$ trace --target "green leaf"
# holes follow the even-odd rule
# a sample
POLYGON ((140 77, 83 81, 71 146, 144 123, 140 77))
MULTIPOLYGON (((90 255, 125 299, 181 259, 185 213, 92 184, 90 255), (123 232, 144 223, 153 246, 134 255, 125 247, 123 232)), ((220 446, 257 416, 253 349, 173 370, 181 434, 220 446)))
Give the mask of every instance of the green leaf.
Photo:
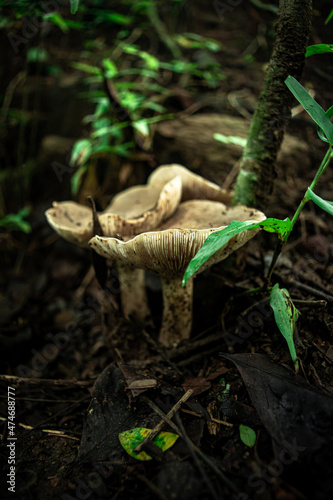
POLYGON ((323 131, 329 143, 333 146, 333 124, 331 123, 329 118, 323 109, 308 93, 304 88, 296 79, 289 75, 285 81, 285 83, 289 89, 307 112, 315 122, 323 131))
MULTIPOLYGON (((143 428, 136 428, 128 431, 124 431, 118 435, 119 440, 122 446, 129 455, 134 458, 139 460, 144 461, 152 460, 152 457, 143 451, 138 453, 133 451, 149 434, 151 431, 151 429, 143 428)), ((163 452, 170 448, 175 443, 179 436, 176 434, 168 432, 160 432, 152 441, 156 446, 160 448, 163 452)))
POLYGON ((220 133, 215 133, 213 137, 214 137, 214 139, 220 142, 227 144, 231 143, 237 145, 242 146, 240 147, 245 147, 248 139, 236 136, 226 136, 220 133))
POLYGON ((88 169, 88 165, 81 165, 76 171, 73 175, 71 179, 71 191, 74 196, 78 193, 81 183, 82 178, 85 173, 88 169))
POLYGON ((142 136, 149 137, 149 127, 146 120, 144 119, 142 119, 140 120, 135 121, 137 122, 133 122, 133 128, 135 128, 142 136))
POLYGON ((317 45, 312 45, 307 47, 305 55, 305 57, 308 57, 312 55, 318 54, 331 53, 329 52, 333 53, 333 45, 331 44, 315 44, 317 45))
POLYGON ((325 211, 331 215, 333 215, 333 202, 328 201, 323 199, 314 193, 311 189, 312 188, 308 188, 306 192, 306 196, 307 198, 312 200, 315 204, 325 211))
POLYGON ((325 21, 325 24, 329 24, 328 23, 333 17, 333 8, 325 21))
POLYGON ((104 19, 102 20, 107 20, 115 24, 118 24, 123 26, 127 26, 132 23, 133 19, 131 17, 123 15, 119 13, 113 12, 109 12, 107 13, 103 13, 102 18, 104 19))
POLYGON ((24 208, 15 214, 0 215, 0 226, 5 228, 9 231, 21 231, 27 233, 31 233, 31 227, 30 223, 22 219, 24 219, 30 213, 30 209, 24 208))
MULTIPOLYGON (((317 133, 320 139, 325 142, 328 142, 325 135, 320 127, 317 127, 317 133)), ((329 119, 331 119, 333 115, 333 106, 332 106, 326 111, 326 115, 327 115, 329 119)))
POLYGON ((91 141, 87 139, 83 139, 76 142, 73 147, 71 154, 70 162, 70 166, 79 165, 80 165, 84 164, 89 157, 91 153, 92 147, 91 141))
POLYGON ((282 240, 286 235, 290 233, 292 229, 291 221, 288 218, 284 220, 270 218, 258 223, 254 223, 250 221, 233 221, 225 228, 223 230, 214 232, 208 237, 199 251, 190 262, 185 272, 182 284, 184 287, 186 283, 211 256, 229 242, 229 240, 241 232, 246 230, 263 229, 268 232, 276 232, 282 240))
POLYGON ((281 333, 287 342, 290 354, 295 366, 296 371, 298 371, 298 364, 296 351, 293 338, 294 330, 299 314, 291 299, 287 289, 280 289, 278 283, 274 285, 271 291, 270 298, 270 304, 273 310, 276 323, 281 333))
POLYGON ((90 65, 83 63, 78 62, 74 62, 70 65, 76 69, 86 72, 92 73, 96 75, 102 76, 102 72, 100 68, 90 65))
POLYGON ((251 448, 255 445, 256 439, 256 435, 255 431, 251 428, 242 424, 239 427, 240 438, 245 445, 251 448))
POLYGON ((79 0, 70 0, 71 8, 71 13, 74 14, 77 12, 79 5, 79 0))
POLYGON ((60 28, 63 33, 67 33, 69 31, 69 27, 66 20, 60 14, 56 12, 57 13, 46 14, 42 17, 52 22, 57 26, 60 28))
POLYGON ((114 62, 109 59, 105 58, 104 60, 103 58, 102 64, 106 71, 106 75, 105 76, 109 79, 111 79, 118 75, 118 70, 114 62))
POLYGON ((27 50, 27 60, 28 62, 37 63, 37 62, 41 63, 46 62, 49 56, 47 52, 44 48, 37 47, 33 47, 27 50))

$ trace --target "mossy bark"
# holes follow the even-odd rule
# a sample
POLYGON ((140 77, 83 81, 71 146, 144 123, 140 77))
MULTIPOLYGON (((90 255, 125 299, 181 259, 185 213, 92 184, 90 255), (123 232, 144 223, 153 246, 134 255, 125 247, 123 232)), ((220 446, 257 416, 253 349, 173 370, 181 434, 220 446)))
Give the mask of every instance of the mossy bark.
POLYGON ((284 82, 289 74, 297 79, 301 76, 304 64, 304 56, 308 41, 311 26, 312 0, 280 0, 278 18, 274 27, 275 37, 273 49, 264 84, 250 128, 247 142, 241 161, 241 167, 237 180, 233 204, 243 204, 257 208, 264 209, 272 191, 275 177, 275 162, 290 115, 290 109, 293 97, 284 82))

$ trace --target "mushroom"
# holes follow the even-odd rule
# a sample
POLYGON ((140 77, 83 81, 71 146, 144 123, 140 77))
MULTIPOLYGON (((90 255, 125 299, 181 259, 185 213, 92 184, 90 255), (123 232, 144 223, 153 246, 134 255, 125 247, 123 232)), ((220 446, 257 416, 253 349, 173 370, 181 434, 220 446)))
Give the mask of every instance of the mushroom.
MULTIPOLYGON (((181 203, 173 216, 155 230, 128 238, 124 241, 114 238, 96 236, 90 240, 89 244, 99 254, 107 258, 116 259, 126 264, 130 263, 136 267, 158 274, 162 282, 164 308, 159 339, 162 344, 168 347, 177 345, 181 340, 189 338, 192 324, 192 313, 193 279, 188 280, 186 287, 182 287, 182 278, 189 263, 202 246, 207 237, 213 232, 221 230, 233 220, 260 222, 266 218, 262 212, 243 206, 228 207, 220 202, 204 200, 192 200, 181 203)), ((245 230, 234 237, 203 264, 199 272, 224 259, 243 245, 256 234, 256 230, 249 231, 245 230)))
POLYGON ((161 187, 176 176, 180 176, 182 183, 182 196, 181 201, 197 199, 204 199, 216 201, 219 201, 228 205, 230 204, 234 193, 225 189, 212 182, 205 179, 189 170, 184 166, 176 164, 170 164, 168 165, 163 165, 155 169, 148 178, 148 184, 152 186, 161 187))
MULTIPOLYGON (((136 235, 144 231, 152 230, 172 215, 180 202, 181 192, 181 180, 179 176, 168 181, 161 187, 148 185, 132 187, 116 195, 103 212, 98 214, 99 222, 104 236, 115 236, 119 238, 136 235)), ((46 211, 46 218, 53 229, 61 236, 69 242, 88 247, 89 240, 94 236, 92 211, 89 207, 70 201, 54 202, 52 207, 46 211)), ((150 315, 145 289, 145 281, 144 270, 136 268, 130 264, 118 266, 122 309, 125 317, 133 317, 142 323, 146 323, 150 315)))
MULTIPOLYGON (((179 204, 182 190, 180 176, 176 176, 159 186, 148 185, 131 187, 116 195, 103 212, 97 214, 104 236, 129 235, 135 235, 155 228, 174 213, 179 204)), ((88 242, 93 236, 93 226, 92 211, 90 207, 70 201, 54 202, 52 207, 45 212, 46 218, 53 229, 66 240, 82 246, 88 246, 88 242)))

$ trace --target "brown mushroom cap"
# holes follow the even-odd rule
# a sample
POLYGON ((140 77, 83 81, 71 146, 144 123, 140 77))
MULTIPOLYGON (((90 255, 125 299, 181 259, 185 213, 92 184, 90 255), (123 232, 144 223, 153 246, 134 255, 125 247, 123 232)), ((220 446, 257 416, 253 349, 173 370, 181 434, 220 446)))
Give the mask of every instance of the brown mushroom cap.
MULTIPOLYGON (((190 261, 200 249, 208 236, 213 232, 223 229, 233 220, 248 221, 260 221, 265 219, 264 213, 243 206, 229 207, 219 202, 204 200, 192 200, 181 203, 173 217, 161 225, 155 230, 141 234, 125 241, 113 238, 95 236, 89 243, 99 254, 107 258, 119 259, 123 262, 158 274, 165 277, 174 277, 182 275, 185 271, 190 261)), ((234 237, 208 260, 201 268, 199 272, 222 260, 239 248, 255 235, 257 231, 244 231, 234 237)))
POLYGON ((197 199, 204 199, 218 201, 228 204, 231 203, 233 192, 225 189, 212 182, 205 179, 199 175, 192 172, 182 165, 174 164, 167 165, 163 165, 155 169, 149 177, 148 180, 148 185, 161 187, 162 186, 171 179, 178 175, 181 177, 182 185, 182 201, 197 199))
MULTIPOLYGON (((130 188, 115 196, 104 212, 99 214, 99 220, 104 235, 110 236, 121 235, 135 235, 143 231, 148 231, 154 228, 173 214, 179 204, 181 195, 181 180, 179 176, 172 179, 161 188, 154 186, 138 186, 130 188)), ((70 242, 80 245, 86 246, 93 235, 92 212, 90 208, 71 201, 54 202, 53 207, 46 211, 46 217, 49 223, 58 234, 70 242)))

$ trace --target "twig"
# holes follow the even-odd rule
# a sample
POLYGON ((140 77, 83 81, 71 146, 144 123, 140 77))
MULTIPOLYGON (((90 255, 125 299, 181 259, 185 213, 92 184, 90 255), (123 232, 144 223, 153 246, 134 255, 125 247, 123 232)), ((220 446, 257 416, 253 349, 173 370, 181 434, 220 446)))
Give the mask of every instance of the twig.
POLYGON ((26 383, 30 385, 52 385, 56 386, 71 385, 76 385, 86 387, 93 385, 94 381, 80 381, 74 380, 52 379, 26 378, 10 375, 0 375, 0 380, 6 381, 15 384, 21 384, 26 383))
POLYGON ((168 500, 168 499, 148 478, 143 475, 136 472, 135 471, 135 476, 144 483, 146 484, 146 485, 152 492, 155 496, 155 497, 160 499, 161 500, 168 500))
MULTIPOLYGON (((162 419, 155 427, 146 437, 133 451, 137 452, 137 453, 141 451, 144 446, 147 442, 152 440, 161 430, 166 422, 162 419)), ((189 389, 174 406, 168 413, 166 416, 170 421, 179 409, 184 402, 187 401, 194 391, 193 389, 189 389)))
POLYGON ((185 442, 187 446, 195 464, 199 471, 204 481, 207 485, 214 499, 219 500, 221 495, 218 495, 212 483, 205 470, 202 466, 199 460, 198 455, 196 448, 194 444, 188 436, 184 428, 181 420, 178 414, 176 417, 177 421, 177 425, 178 425, 181 432, 181 435, 185 442))
MULTIPOLYGON (((190 445, 195 451, 206 463, 222 480, 232 491, 238 494, 240 492, 238 489, 225 475, 213 462, 208 456, 204 453, 190 440, 189 439, 190 445)), ((185 441, 186 439, 185 437, 184 439, 184 434, 180 428, 180 435, 185 441)), ((180 419, 179 415, 176 416, 177 421, 177 425, 179 423, 180 419)))
MULTIPOLYGON (((41 431, 50 435, 56 435, 54 436, 80 441, 80 438, 74 436, 70 436, 64 433, 64 431, 59 430, 45 429, 41 429, 41 431)), ((16 425, 28 431, 35 430, 35 428, 29 425, 21 423, 19 423, 16 425)), ((8 418, 0 417, 0 421, 2 421, 6 422, 8 418)))
MULTIPOLYGON (((190 445, 197 454, 209 465, 225 484, 227 484, 231 490, 238 494, 239 490, 212 461, 209 457, 204 454, 190 439, 190 445)), ((169 419, 167 415, 165 415, 163 411, 147 398, 145 398, 148 403, 154 410, 165 422, 169 424, 171 428, 175 430, 180 436, 180 437, 186 441, 186 439, 184 436, 185 433, 181 430, 179 426, 169 419)), ((175 418, 180 418, 177 414, 175 418)))
MULTIPOLYGON (((234 424, 211 417, 210 420, 216 423, 227 426, 232 427, 234 426, 234 424)), ((203 416, 193 411, 182 408, 181 411, 188 414, 201 418, 203 416)))

